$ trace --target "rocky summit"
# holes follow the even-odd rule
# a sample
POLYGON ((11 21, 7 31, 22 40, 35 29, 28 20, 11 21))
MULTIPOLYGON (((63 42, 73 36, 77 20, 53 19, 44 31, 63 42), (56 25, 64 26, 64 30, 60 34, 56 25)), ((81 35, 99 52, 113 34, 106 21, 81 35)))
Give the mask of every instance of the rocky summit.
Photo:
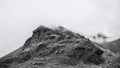
MULTIPOLYGON (((75 33, 61 26, 58 27, 53 29, 43 26, 41 26, 39 27, 33 31, 33 35, 29 38, 28 38, 23 46, 9 54, 5 56, 0 59, 0 68, 116 68, 111 66, 112 61, 117 61, 116 58, 120 58, 115 56, 110 52, 106 51, 105 48, 100 47, 96 42, 96 44, 91 41, 83 36, 77 33, 75 33), (110 59, 111 58, 113 59, 110 59)), ((120 66, 115 67, 118 68, 120 68, 120 66)))

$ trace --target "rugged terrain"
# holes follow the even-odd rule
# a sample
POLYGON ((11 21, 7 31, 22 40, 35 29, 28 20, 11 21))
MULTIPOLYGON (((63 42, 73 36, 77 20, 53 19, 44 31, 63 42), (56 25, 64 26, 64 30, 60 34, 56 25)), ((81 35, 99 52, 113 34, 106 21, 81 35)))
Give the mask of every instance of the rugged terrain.
POLYGON ((24 45, 20 48, 9 54, 5 56, 0 59, 0 68, 120 68, 119 59, 119 54, 117 54, 112 51, 108 48, 103 46, 104 45, 109 45, 107 44, 103 44, 103 45, 96 43, 95 43, 84 37, 84 36, 77 33, 75 33, 61 26, 57 27, 59 28, 51 29, 44 26, 41 26, 39 27, 33 31, 33 35, 31 37, 27 39, 24 45))

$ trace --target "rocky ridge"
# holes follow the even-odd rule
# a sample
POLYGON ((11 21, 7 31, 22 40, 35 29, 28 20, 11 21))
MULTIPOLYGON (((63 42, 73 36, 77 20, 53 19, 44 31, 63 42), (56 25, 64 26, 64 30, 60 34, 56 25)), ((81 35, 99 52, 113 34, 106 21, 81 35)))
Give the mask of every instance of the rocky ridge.
MULTIPOLYGON (((77 33, 75 33, 61 26, 57 27, 59 28, 51 29, 44 26, 41 26, 39 27, 33 31, 33 35, 29 38, 28 38, 23 46, 15 51, 6 56, 1 58, 0 61, 0 68, 101 68, 99 67, 104 68, 109 67, 108 61, 106 58, 106 57, 109 58, 111 57, 107 55, 112 53, 105 53, 105 51, 100 48, 95 44, 88 39, 84 37, 84 36, 77 33), (107 65, 108 63, 108 66, 105 65, 107 65)), ((113 58, 116 58, 116 57, 113 56, 113 58)), ((115 59, 111 60, 113 61, 115 59)))

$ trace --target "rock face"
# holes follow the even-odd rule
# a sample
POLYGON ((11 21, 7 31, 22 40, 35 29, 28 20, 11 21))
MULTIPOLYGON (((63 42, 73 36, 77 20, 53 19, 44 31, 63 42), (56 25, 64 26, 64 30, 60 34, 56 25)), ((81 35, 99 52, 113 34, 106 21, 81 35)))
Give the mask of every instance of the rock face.
POLYGON ((48 28, 44 26, 41 26, 39 27, 33 31, 33 36, 26 40, 26 41, 24 45, 20 48, 14 52, 0 59, 0 68, 72 68, 70 67, 77 68, 96 68, 104 66, 105 62, 105 60, 102 55, 103 55, 104 51, 97 47, 88 39, 87 39, 83 36, 77 33, 73 33, 72 31, 68 30, 61 26, 57 28, 53 29, 48 28))

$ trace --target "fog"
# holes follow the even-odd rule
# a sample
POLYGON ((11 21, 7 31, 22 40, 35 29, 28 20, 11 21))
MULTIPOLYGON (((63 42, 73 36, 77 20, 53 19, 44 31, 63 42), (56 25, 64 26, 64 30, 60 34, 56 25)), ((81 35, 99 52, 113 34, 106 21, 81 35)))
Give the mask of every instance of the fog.
POLYGON ((40 25, 42 25, 49 26, 49 27, 61 25, 75 32, 77 32, 86 36, 87 37, 89 37, 91 35, 95 35, 95 34, 100 32, 106 35, 112 37, 108 40, 112 40, 120 38, 120 30, 119 32, 120 26, 119 28, 120 24, 120 0, 0 0, 0 57, 5 55, 12 51, 13 51, 23 45, 26 39, 28 38, 32 35, 32 31, 40 25))

